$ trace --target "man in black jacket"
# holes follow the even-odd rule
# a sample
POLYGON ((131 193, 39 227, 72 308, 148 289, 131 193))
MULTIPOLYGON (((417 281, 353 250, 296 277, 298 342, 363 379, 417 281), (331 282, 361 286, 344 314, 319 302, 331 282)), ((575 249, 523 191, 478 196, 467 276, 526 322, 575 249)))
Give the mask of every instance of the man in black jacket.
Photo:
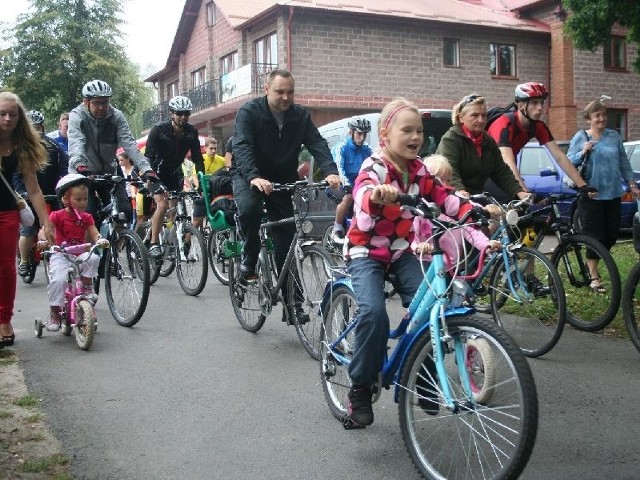
MULTIPOLYGON (((182 190, 183 186, 183 175, 182 164, 187 153, 191 151, 191 159, 195 165, 196 171, 204 173, 204 162, 200 147, 198 130, 192 125, 188 121, 192 108, 192 102, 188 97, 178 96, 169 99, 169 112, 171 119, 154 125, 149 133, 145 149, 145 155, 161 181, 169 191, 182 190)), ((156 210, 152 218, 152 231, 149 251, 149 255, 154 258, 161 258, 163 253, 158 242, 158 238, 165 215, 169 207, 169 202, 166 198, 166 193, 155 194, 156 210)))
MULTIPOLYGON (((258 234, 264 203, 270 220, 276 220, 293 216, 293 211, 290 193, 273 191, 272 183, 283 183, 297 181, 298 155, 303 144, 308 148, 325 178, 333 188, 338 187, 340 183, 338 172, 325 139, 318 132, 307 109, 294 103, 294 79, 291 73, 285 70, 274 70, 269 74, 265 87, 266 95, 248 102, 238 111, 233 140, 233 159, 231 169, 235 199, 238 207, 240 225, 245 241, 242 256, 241 273, 245 278, 255 277, 255 268, 260 247, 258 234)), ((288 225, 272 229, 277 265, 281 269, 295 233, 295 226, 288 225)))

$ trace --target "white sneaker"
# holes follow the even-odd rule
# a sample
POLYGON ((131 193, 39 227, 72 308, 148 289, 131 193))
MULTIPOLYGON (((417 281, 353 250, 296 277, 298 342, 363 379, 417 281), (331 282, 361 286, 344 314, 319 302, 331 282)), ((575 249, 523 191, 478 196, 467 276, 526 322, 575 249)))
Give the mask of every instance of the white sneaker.
POLYGON ((333 231, 331 235, 331 239, 333 243, 341 245, 345 243, 345 234, 343 230, 333 230, 333 231))
POLYGON ((50 314, 47 320, 47 321, 44 326, 45 326, 46 330, 52 332, 56 332, 60 330, 60 318, 58 318, 57 323, 53 321, 51 316, 50 314))

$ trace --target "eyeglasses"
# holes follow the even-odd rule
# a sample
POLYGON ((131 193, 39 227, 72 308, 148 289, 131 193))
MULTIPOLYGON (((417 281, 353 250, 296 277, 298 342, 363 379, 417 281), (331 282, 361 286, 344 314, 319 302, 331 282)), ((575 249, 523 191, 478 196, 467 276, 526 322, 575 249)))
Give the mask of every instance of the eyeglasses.
POLYGON ((105 107, 109 105, 110 101, 111 100, 89 100, 89 103, 94 106, 101 107, 105 107))
POLYGON ((460 104, 459 111, 460 111, 469 104, 482 97, 479 95, 468 95, 468 96, 464 98, 462 102, 460 104))
POLYGON ((189 111, 174 111, 173 113, 177 116, 182 117, 186 117, 190 116, 191 112, 189 111))

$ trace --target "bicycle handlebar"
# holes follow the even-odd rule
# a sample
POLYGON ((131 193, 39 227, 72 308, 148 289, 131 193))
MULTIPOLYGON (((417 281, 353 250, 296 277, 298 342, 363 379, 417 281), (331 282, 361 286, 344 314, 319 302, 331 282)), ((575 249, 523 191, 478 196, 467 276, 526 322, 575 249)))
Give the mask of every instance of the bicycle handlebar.
POLYGON ((283 191, 306 190, 317 190, 327 188, 330 184, 325 180, 315 183, 311 183, 306 180, 300 180, 295 182, 281 184, 279 183, 272 183, 273 191, 283 191))

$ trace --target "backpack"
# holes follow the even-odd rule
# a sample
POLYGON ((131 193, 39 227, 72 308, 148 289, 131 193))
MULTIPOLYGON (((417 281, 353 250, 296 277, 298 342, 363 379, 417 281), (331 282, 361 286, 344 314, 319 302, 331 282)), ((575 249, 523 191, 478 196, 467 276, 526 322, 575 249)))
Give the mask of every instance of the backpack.
POLYGON ((231 174, 227 169, 221 168, 214 173, 210 178, 210 197, 212 198, 221 195, 233 195, 231 174))
POLYGON ((505 114, 514 113, 514 115, 516 111, 516 107, 515 102, 505 107, 494 107, 490 108, 487 112, 487 121, 485 126, 485 130, 488 130, 491 124, 501 116, 505 114))

